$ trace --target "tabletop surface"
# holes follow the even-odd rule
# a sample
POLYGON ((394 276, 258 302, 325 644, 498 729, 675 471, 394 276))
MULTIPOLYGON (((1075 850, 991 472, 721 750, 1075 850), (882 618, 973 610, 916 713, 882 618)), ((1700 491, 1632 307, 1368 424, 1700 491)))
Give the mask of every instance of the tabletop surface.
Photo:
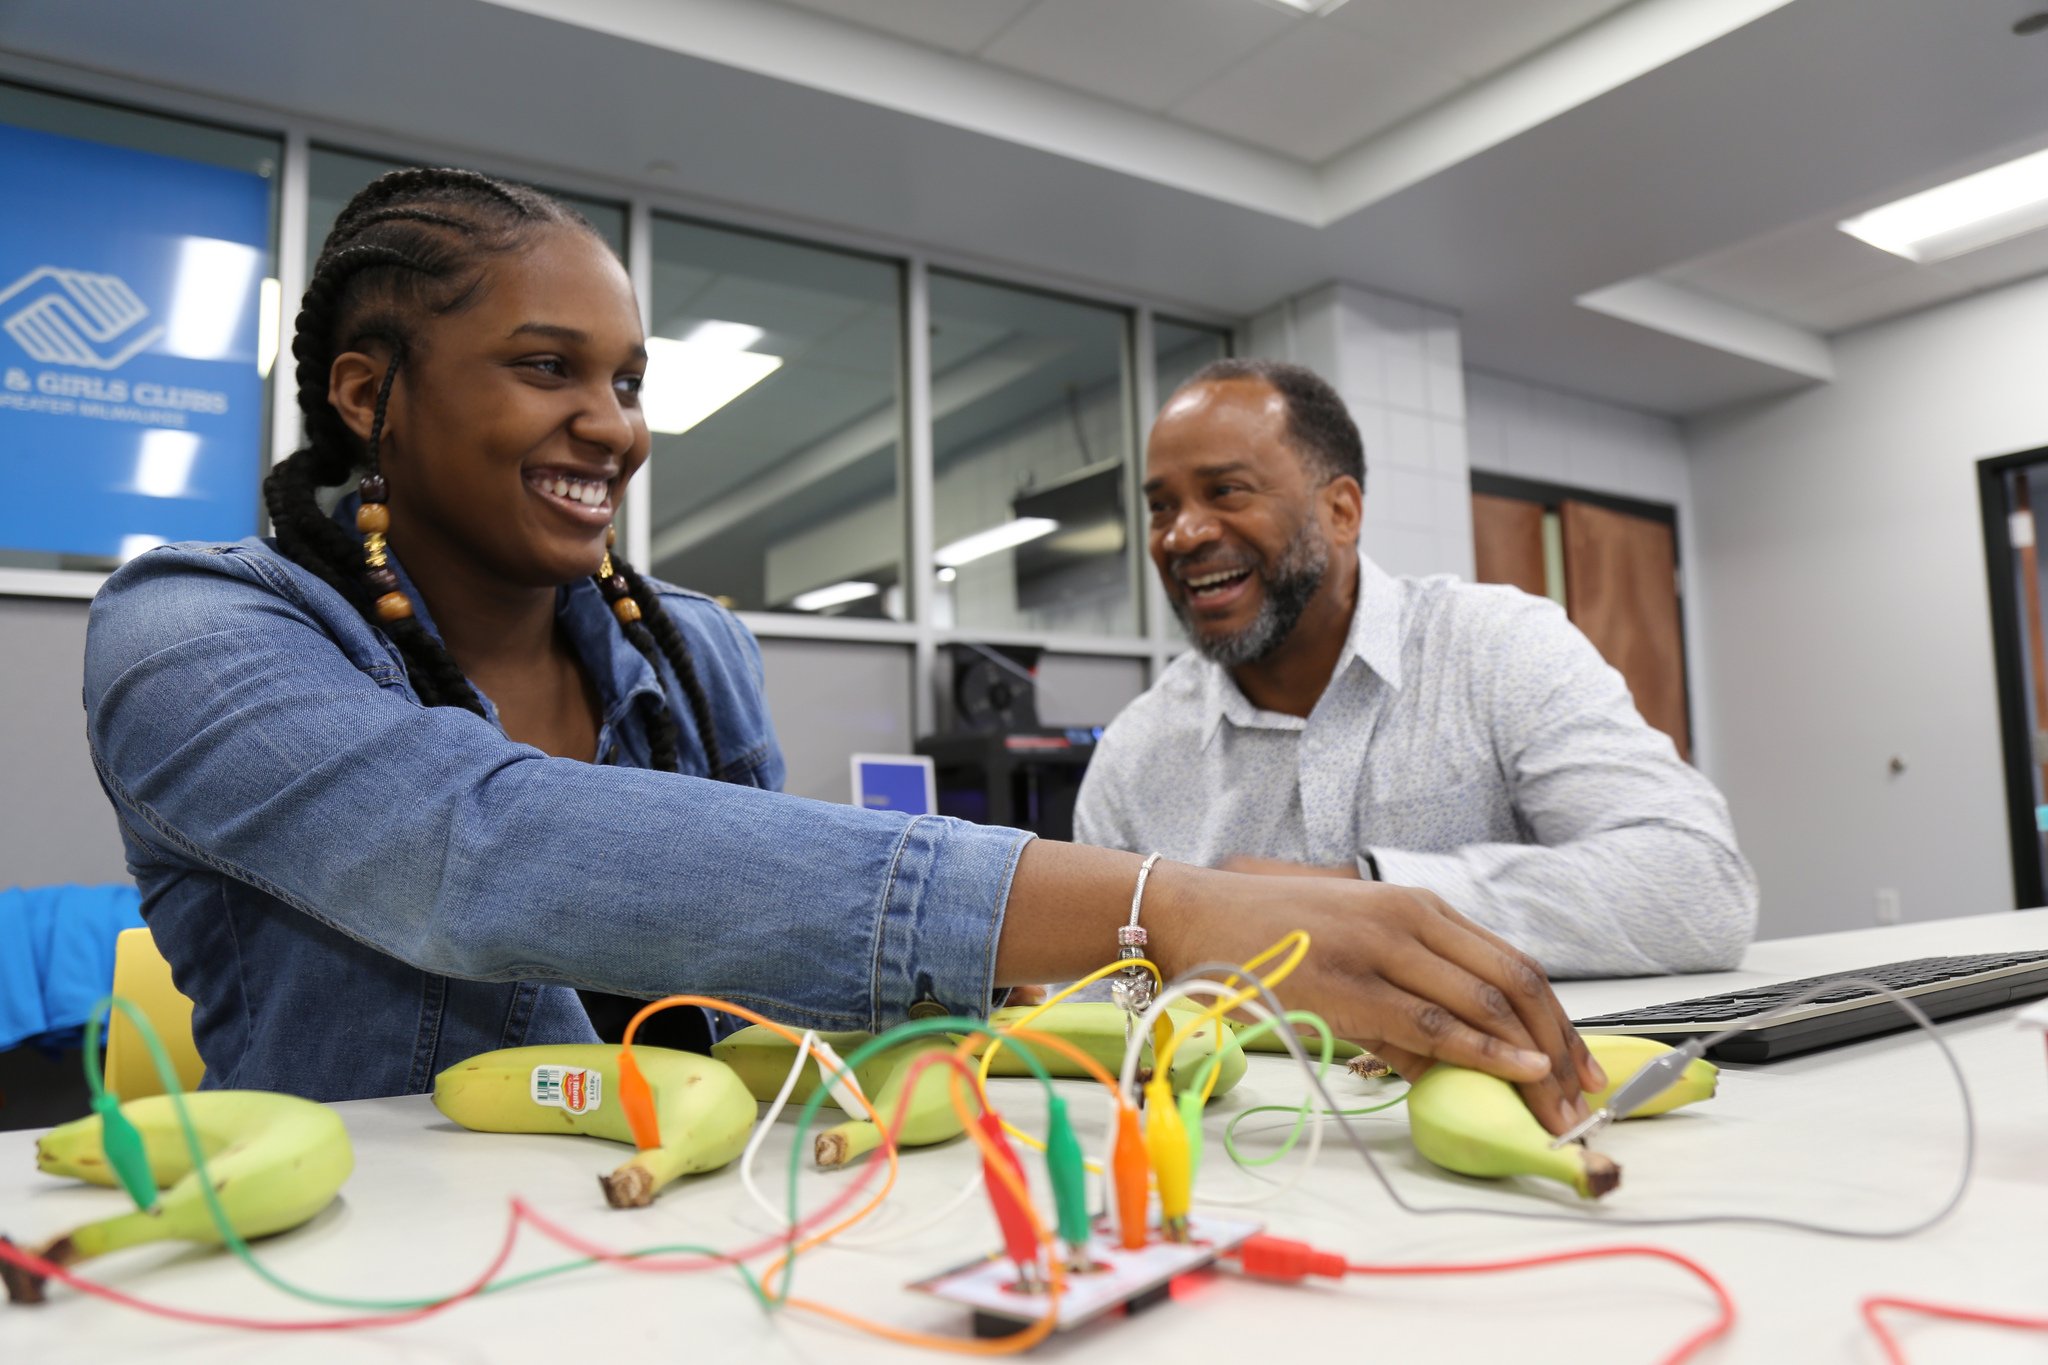
MULTIPOLYGON (((1318 1165, 1301 1184, 1250 1211, 1275 1233, 1376 1262, 1472 1260, 1625 1242, 1666 1246, 1701 1260, 1729 1286, 1742 1314, 1733 1336, 1695 1358, 1703 1362, 1876 1362, 1881 1356, 1858 1320, 1857 1302, 1878 1293, 2048 1314, 2048 1071, 2039 1037, 2015 1029, 2010 1008, 1944 1025, 1967 1076, 1979 1123, 1976 1178, 1960 1210, 1942 1225, 1902 1241, 1856 1239, 1750 1225, 1617 1227, 1617 1219, 1761 1212, 1868 1230, 1901 1227, 1938 1207, 1958 1176, 1964 1135, 1955 1086, 1932 1043, 1917 1031, 1759 1067, 1726 1067, 1720 1094, 1704 1107, 1612 1128, 1598 1143, 1624 1165, 1623 1187, 1596 1207, 1536 1184, 1495 1185, 1444 1175, 1412 1154, 1400 1110, 1356 1121, 1397 1187, 1414 1205, 1556 1210, 1572 1221, 1530 1222, 1475 1213, 1420 1217, 1395 1208, 1333 1124, 1318 1165)), ((622 1161, 625 1148, 588 1139, 470 1134, 418 1096, 341 1104, 358 1163, 340 1201, 304 1228, 257 1245, 263 1262, 288 1280, 332 1294, 409 1298, 457 1288, 477 1275, 499 1245, 513 1194, 574 1231, 617 1248, 679 1242, 731 1247, 770 1230, 730 1169, 671 1187, 647 1210, 608 1210, 592 1177, 622 1161)), ((348 1333, 250 1333, 165 1322, 58 1289, 42 1308, 0 1307, 0 1361, 48 1364, 149 1359, 153 1362, 383 1361, 411 1365, 620 1358, 848 1362, 930 1359, 930 1355, 792 1313, 766 1317, 728 1270, 663 1276, 596 1268, 463 1305, 433 1319, 348 1333)), ((1032 1352, 1037 1359, 1116 1360, 1119 1352, 1277 1351, 1282 1359, 1347 1347, 1374 1361, 1655 1362, 1713 1317, 1706 1289, 1672 1266, 1630 1259, 1479 1277, 1379 1279, 1280 1287, 1221 1273, 1189 1281, 1155 1311, 1063 1334, 1032 1352)), ((1757 943, 1739 973, 1562 984, 1560 993, 1577 1016, 1909 957, 2048 945, 2048 909, 1757 943)), ((902 1286, 996 1247, 994 1220, 978 1197, 938 1227, 866 1248, 815 1252, 800 1262, 797 1291, 903 1328, 965 1334, 965 1315, 902 1286)), ((88 1262, 82 1272, 155 1302, 283 1320, 330 1316, 268 1288, 220 1252, 170 1244, 88 1262)), ((27 1244, 124 1207, 123 1196, 35 1173, 32 1132, 0 1132, 0 1229, 27 1244)), ((970 1143, 906 1152, 896 1195, 854 1238, 910 1226, 958 1190, 979 1163, 970 1143)), ((1991 1328, 1904 1320, 1900 1333, 1914 1365, 2048 1361, 2048 1339, 1991 1328)), ((1210 1147, 1228 1116, 1252 1104, 1300 1101, 1300 1076, 1283 1060, 1256 1056, 1244 1081, 1209 1110, 1210 1147)), ((1042 1131, 1043 1099, 1032 1082, 994 1081, 992 1096, 1026 1131, 1042 1131)), ((768 1138, 759 1172, 780 1189, 795 1128, 786 1118, 768 1138)), ((1211 1155, 1197 1194, 1240 1195, 1260 1187, 1211 1155)), ((527 1232, 509 1269, 552 1265, 567 1254, 527 1232)), ((804 1199, 813 1208, 848 1178, 806 1169, 804 1199)), ((1362 1105, 1389 1085, 1337 1077, 1332 1092, 1362 1105)), ((1091 1154, 1099 1142, 1096 1107, 1068 1082, 1091 1154)))

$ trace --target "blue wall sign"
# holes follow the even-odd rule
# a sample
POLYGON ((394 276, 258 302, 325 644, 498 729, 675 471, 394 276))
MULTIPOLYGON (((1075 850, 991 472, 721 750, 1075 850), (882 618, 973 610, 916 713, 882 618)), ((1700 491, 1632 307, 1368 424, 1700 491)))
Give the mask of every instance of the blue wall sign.
POLYGON ((0 549, 121 557, 164 541, 238 539, 255 532, 264 405, 258 359, 261 283, 270 273, 270 184, 258 175, 0 125, 0 426, 0 463, 8 493, 0 502, 0 549))

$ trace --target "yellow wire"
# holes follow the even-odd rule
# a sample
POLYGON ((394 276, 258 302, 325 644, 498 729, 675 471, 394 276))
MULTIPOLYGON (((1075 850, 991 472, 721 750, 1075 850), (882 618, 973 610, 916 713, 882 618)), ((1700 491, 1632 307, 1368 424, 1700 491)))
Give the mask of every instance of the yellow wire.
MULTIPOLYGON (((1147 958, 1115 960, 1095 970, 1027 1011, 1004 1029, 1005 1033, 1027 1029, 1039 1016, 1084 988, 1128 967, 1139 967, 1151 974, 1156 987, 1164 981, 1158 967, 1147 958)), ((977 1080, 984 1091, 995 1055, 1003 1045, 1001 1038, 991 1040, 981 1057, 977 1080)), ((1042 1152, 1045 1145, 1002 1118, 1002 1128, 1014 1140, 1042 1152)), ((1084 1161, 1085 1168, 1092 1174, 1102 1175, 1100 1163, 1084 1161)))
MULTIPOLYGON (((1196 1018, 1181 1026, 1165 1043, 1163 1050, 1155 1043, 1154 1074, 1170 1074, 1171 1059, 1178 1047, 1212 1020, 1218 1029, 1218 1050, 1226 1044, 1221 1031, 1227 1027, 1222 1016, 1260 994, 1258 987, 1248 987, 1237 994, 1215 1000, 1196 1018)), ((1266 989, 1272 989, 1289 976, 1305 958, 1310 946, 1310 939, 1306 931, 1298 930, 1289 933, 1270 947, 1243 964, 1242 974, 1256 975, 1259 967, 1285 951, 1287 957, 1260 981, 1266 989)), ((1203 1104, 1207 1104, 1222 1071, 1219 1066, 1213 1068, 1203 1094, 1203 1104)), ((1243 979, 1241 973, 1232 973, 1232 982, 1243 979)))

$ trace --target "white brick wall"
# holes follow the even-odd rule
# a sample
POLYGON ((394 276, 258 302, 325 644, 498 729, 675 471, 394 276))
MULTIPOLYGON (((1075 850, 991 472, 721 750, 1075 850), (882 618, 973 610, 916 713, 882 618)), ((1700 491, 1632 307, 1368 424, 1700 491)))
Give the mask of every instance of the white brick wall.
POLYGON ((1366 551, 1388 571, 1401 574, 1451 573, 1470 578, 1473 562, 1466 441, 1466 392, 1457 320, 1452 313, 1338 282, 1289 300, 1255 317, 1243 333, 1243 354, 1292 360, 1316 370, 1336 388, 1357 423, 1365 448, 1367 475, 1363 534, 1366 551))
POLYGON ((1466 373, 1466 431, 1470 468, 1687 508, 1689 503, 1689 481, 1683 437, 1674 421, 1478 371, 1466 373))

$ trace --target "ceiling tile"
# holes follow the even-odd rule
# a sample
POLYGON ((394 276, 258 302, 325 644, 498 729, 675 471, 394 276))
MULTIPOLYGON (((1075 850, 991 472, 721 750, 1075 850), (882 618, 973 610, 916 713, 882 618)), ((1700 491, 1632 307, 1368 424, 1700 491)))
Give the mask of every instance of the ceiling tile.
POLYGON ((1968 282, 1936 266, 1921 266, 1862 285, 1836 296, 1804 303, 1797 306, 1795 321, 1828 335, 1974 292, 1968 282))
POLYGON ((1946 271, 1978 288, 1988 288, 2018 281, 2048 271, 2048 230, 2038 230, 2005 242, 1978 250, 1942 263, 1946 271))
POLYGON ((1830 221, 1808 221, 1754 238, 1663 272, 1663 278, 1775 316, 1790 318, 1802 302, 1835 297, 1913 268, 1911 263, 1844 234, 1830 221))
POLYGON ((1250 0, 1118 0, 1113 5, 1094 0, 1042 0, 980 53, 983 59, 1149 110, 1161 110, 1270 41, 1288 33, 1301 19, 1250 0))
POLYGON ((1436 102, 1465 82, 1454 73, 1430 67, 1360 35, 1313 20, 1303 20, 1295 29, 1175 104, 1169 112, 1176 119, 1315 163, 1436 102))
POLYGON ((1471 79, 1488 75, 1550 44, 1603 15, 1622 8, 1630 0, 1349 0, 1321 22, 1409 51, 1415 58, 1449 68, 1471 79))
POLYGON ((966 53, 980 48, 1033 4, 1035 0, 782 0, 788 4, 940 48, 966 53))

